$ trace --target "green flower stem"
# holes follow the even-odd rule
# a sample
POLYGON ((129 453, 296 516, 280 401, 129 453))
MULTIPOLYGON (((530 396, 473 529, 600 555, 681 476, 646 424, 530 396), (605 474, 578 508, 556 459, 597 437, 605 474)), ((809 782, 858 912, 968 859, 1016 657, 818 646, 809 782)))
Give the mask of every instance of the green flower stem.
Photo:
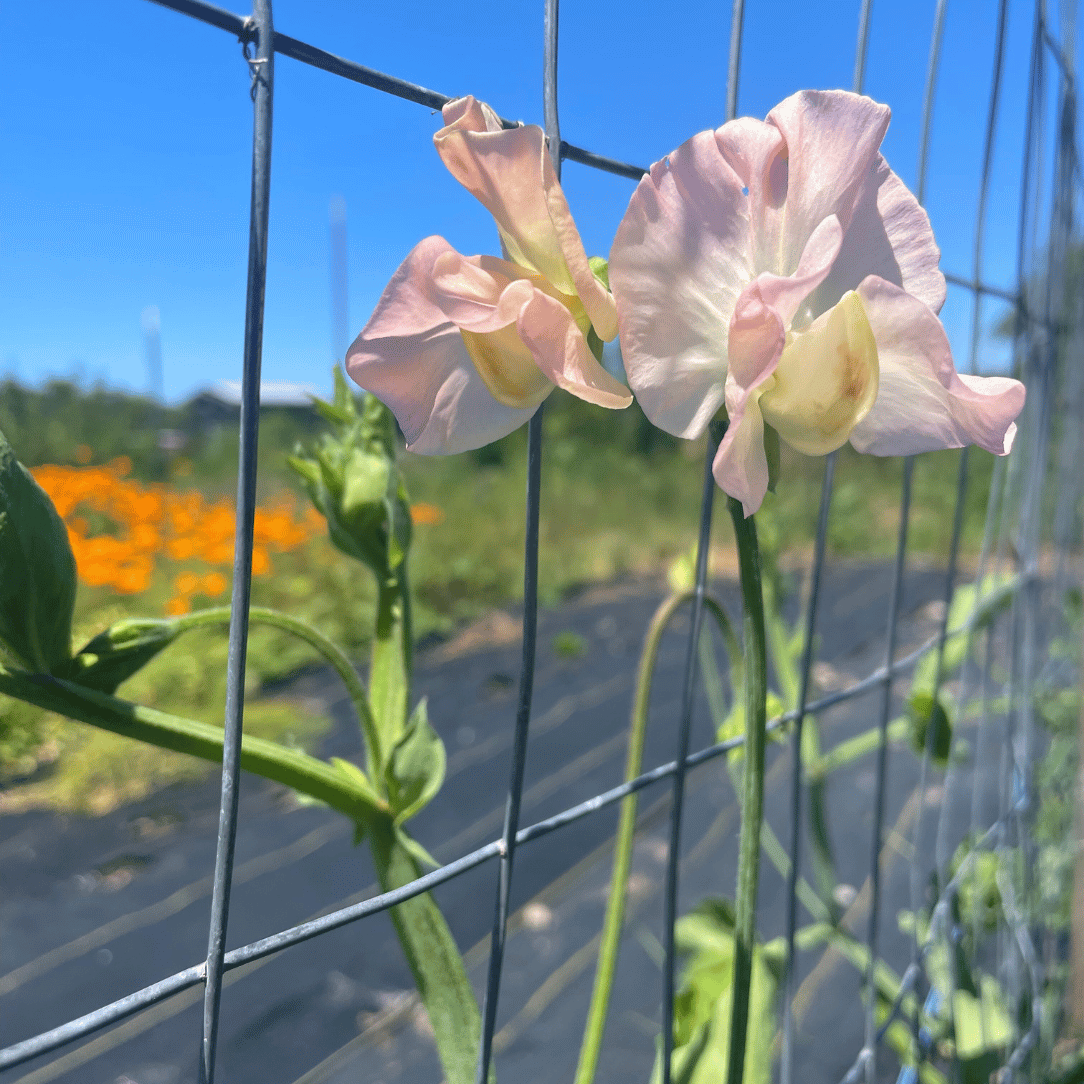
MULTIPOLYGON (((61 679, 18 672, 1 672, 0 692, 48 710, 120 735, 217 763, 222 761, 223 729, 217 726, 172 715, 132 703, 61 679)), ((321 760, 252 735, 242 735, 241 768, 283 784, 319 800, 350 818, 355 823, 366 823, 373 810, 386 810, 386 805, 375 791, 321 760)))
MULTIPOLYGON (((441 912, 429 892, 392 907, 390 914, 422 1001, 427 1011, 448 1084, 472 1084, 481 1026, 479 1009, 461 955, 441 912)), ((395 829, 390 816, 373 817, 369 830, 369 839, 375 867, 383 891, 407 885, 421 875, 417 863, 400 841, 402 829, 395 829)))
POLYGON ((383 770, 392 750, 403 733, 407 722, 412 675, 413 640, 410 593, 405 560, 383 581, 378 581, 378 599, 369 680, 369 688, 376 744, 373 750, 374 778, 381 780, 377 785, 383 787, 383 770))
MULTIPOLYGON (((771 825, 765 821, 760 828, 760 841, 765 853, 784 881, 790 872, 790 858, 771 825)), ((812 919, 819 924, 830 924, 831 916, 827 907, 808 880, 799 875, 797 886, 798 898, 812 919)), ((737 789, 737 773, 734 765, 731 769, 731 776, 737 789)))
MULTIPOLYGON (((373 771, 374 746, 377 740, 376 730, 365 687, 348 657, 340 647, 306 622, 282 612, 262 607, 252 607, 249 612, 250 624, 268 625, 294 634, 314 648, 335 670, 343 682, 359 719, 367 744, 368 776, 374 781, 379 778, 373 771)), ((177 628, 186 631, 196 628, 228 624, 231 608, 224 606, 194 612, 174 619, 177 628)))
POLYGON ((746 518, 740 501, 728 496, 728 506, 733 521, 738 551, 743 606, 744 680, 746 735, 743 762, 744 772, 736 905, 734 969, 727 1084, 741 1084, 744 1070, 756 919, 763 799, 766 728, 766 641, 760 563, 755 523, 752 517, 746 518))
MULTIPOLYGON (((637 794, 623 798, 615 844, 614 864, 596 971, 595 981, 574 1084, 590 1084, 594 1079, 603 1040, 623 926, 638 804, 637 794)), ((639 663, 631 720, 624 782, 628 782, 640 775, 653 676, 662 635, 677 610, 695 597, 692 590, 669 596, 657 609, 647 631, 639 663)), ((715 598, 704 596, 704 607, 714 616, 725 636, 733 637, 725 612, 715 598)))
MULTIPOLYGON (((879 728, 874 728, 841 742, 814 761, 807 768, 807 778, 811 783, 823 781, 834 771, 877 750, 880 743, 880 735, 879 728)), ((890 742, 898 742, 906 740, 909 734, 910 725, 908 719, 902 717, 894 720, 888 725, 887 735, 890 742)))

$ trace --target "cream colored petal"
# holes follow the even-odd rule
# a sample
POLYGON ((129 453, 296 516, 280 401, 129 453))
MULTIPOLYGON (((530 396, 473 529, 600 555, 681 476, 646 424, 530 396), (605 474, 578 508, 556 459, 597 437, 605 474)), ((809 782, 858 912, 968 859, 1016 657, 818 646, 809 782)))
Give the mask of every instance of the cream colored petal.
POLYGON ((765 386, 760 402, 765 419, 789 445, 806 455, 824 455, 844 445, 856 425, 869 413, 877 397, 879 373, 877 345, 858 293, 850 292, 831 310, 806 330, 791 335, 775 369, 772 386, 765 386))

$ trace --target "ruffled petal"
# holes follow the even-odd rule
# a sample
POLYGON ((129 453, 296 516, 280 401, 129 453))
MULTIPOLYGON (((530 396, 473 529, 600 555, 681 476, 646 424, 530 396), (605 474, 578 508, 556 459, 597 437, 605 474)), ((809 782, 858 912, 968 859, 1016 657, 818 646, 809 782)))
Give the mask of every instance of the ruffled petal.
POLYGON ((632 396, 628 389, 603 368, 594 357, 582 332, 567 309, 559 301, 534 288, 518 313, 517 328, 519 337, 530 351, 539 370, 548 380, 584 400, 606 408, 624 408, 631 404, 632 396))
POLYGON ((415 279, 428 298, 453 322, 461 329, 477 333, 486 333, 506 326, 515 319, 515 311, 502 304, 503 293, 511 282, 523 278, 523 271, 511 262, 482 256, 464 257, 440 238, 435 238, 444 244, 444 251, 437 251, 435 246, 427 246, 425 263, 419 258, 415 264, 415 279))
POLYGON ((783 272, 788 273, 797 263, 810 236, 822 220, 833 214, 838 215, 845 233, 849 230, 852 214, 869 182, 891 114, 890 109, 865 97, 844 91, 802 91, 784 100, 769 113, 767 120, 780 130, 787 147, 786 191, 783 220, 774 226, 783 272))
POLYGON ((609 258, 610 283, 617 301, 622 355, 629 382, 648 418, 662 429, 689 439, 699 435, 723 402, 727 363, 727 331, 739 294, 752 277, 746 207, 741 180, 723 157, 712 132, 703 132, 687 141, 641 180, 618 229, 609 258))
POLYGON ((977 445, 995 454, 1008 454, 1016 431, 1014 421, 1024 406, 1025 390, 1021 383, 1010 378, 961 375, 955 371, 948 342, 940 322, 929 308, 890 282, 871 276, 858 289, 876 340, 880 362, 880 389, 872 410, 851 434, 851 442, 859 451, 880 455, 909 455, 931 450, 977 445))
POLYGON ((729 425, 713 462, 713 475, 720 488, 730 496, 742 502, 744 512, 747 518, 760 508, 769 485, 769 470, 764 444, 764 424, 758 400, 759 396, 756 392, 743 398, 742 405, 731 411, 729 425))
POLYGON ((612 296, 593 274, 580 237, 546 149, 544 132, 536 125, 504 130, 492 110, 469 96, 446 104, 443 111, 445 126, 434 137, 436 148, 448 169, 493 215, 510 260, 546 278, 557 290, 571 296, 578 296, 599 337, 607 341, 617 335, 616 307, 612 296))
MULTIPOLYGON (((443 238, 429 237, 414 248, 389 282, 370 320, 347 353, 347 372, 364 389, 373 393, 393 411, 412 451, 424 454, 451 454, 485 445, 515 430, 533 414, 537 401, 524 408, 506 406, 494 399, 469 353, 459 327, 433 299, 432 271, 443 255, 453 251, 443 238)), ((493 320, 492 297, 473 298, 474 309, 461 297, 459 317, 478 316, 477 327, 493 320)), ((525 346, 519 344, 536 381, 542 381, 546 392, 553 386, 541 376, 525 346)))
POLYGON ((865 277, 873 275, 895 284, 922 302, 935 313, 940 311, 946 296, 945 278, 939 267, 940 254, 927 214, 900 179, 878 155, 850 221, 838 258, 829 275, 810 300, 809 318, 814 318, 829 310, 846 292, 857 289, 865 277))

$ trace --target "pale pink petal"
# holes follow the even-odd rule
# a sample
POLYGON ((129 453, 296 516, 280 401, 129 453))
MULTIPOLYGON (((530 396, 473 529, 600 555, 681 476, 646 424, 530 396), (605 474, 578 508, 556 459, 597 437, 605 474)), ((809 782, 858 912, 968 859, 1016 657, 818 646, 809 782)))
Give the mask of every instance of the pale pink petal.
POLYGON ((740 317, 747 321, 761 309, 770 309, 783 332, 790 327, 797 311, 828 274, 839 251, 842 233, 838 218, 833 215, 822 221, 808 241, 797 268, 791 276, 780 276, 767 272, 761 274, 743 290, 735 308, 735 315, 732 319, 729 339, 730 369, 738 383, 750 389, 770 372, 769 363, 774 364, 782 347, 778 347, 770 359, 766 353, 754 357, 735 349, 735 321, 740 317))
MULTIPOLYGON (((373 393, 393 411, 412 451, 428 454, 450 454, 485 445, 515 430, 532 415, 538 404, 524 410, 505 406, 493 399, 468 353, 460 330, 432 299, 430 275, 435 263, 452 248, 440 237, 431 237, 418 244, 399 268, 385 290, 369 322, 347 352, 347 372, 364 389, 373 393)), ((480 305, 482 312, 492 311, 492 306, 480 305)))
POLYGON ((464 257, 447 245, 445 250, 435 254, 430 264, 419 260, 415 265, 415 279, 420 290, 459 328, 478 333, 485 333, 506 326, 516 317, 500 307, 502 293, 511 281, 522 277, 523 272, 510 262, 487 257, 464 257))
POLYGON ((747 194, 749 236, 746 246, 753 268, 784 274, 793 269, 785 267, 781 258, 780 235, 785 217, 785 201, 787 193, 788 163, 787 147, 781 132, 771 123, 745 117, 730 121, 715 131, 714 136, 721 154, 740 179, 740 183, 747 194))
MULTIPOLYGON (((742 503, 746 518, 760 509, 769 484, 769 471, 764 445, 764 425, 757 394, 745 396, 740 408, 736 401, 726 433, 720 445, 713 463, 713 476, 722 490, 742 503)), ((728 409, 731 400, 728 394, 728 409)))
POLYGON ((510 260, 545 278, 564 294, 578 296, 598 335, 607 342, 617 334, 616 308, 612 297, 591 271, 584 248, 546 148, 544 132, 534 124, 504 131, 490 109, 469 97, 448 103, 444 108, 445 127, 434 136, 435 145, 448 170, 493 214, 510 260))
POLYGON ((858 287, 877 345, 880 368, 880 385, 877 399, 868 416, 852 431, 851 442, 859 451, 880 455, 910 455, 925 451, 975 444, 995 454, 1008 454, 1016 429, 1014 421, 1024 405, 1025 389, 1021 382, 1003 377, 981 377, 956 374, 949 345, 940 321, 928 307, 891 283, 871 276, 858 287))
MULTIPOLYGON (((533 287, 519 311, 517 325, 519 337, 531 352, 538 367, 548 380, 584 400, 606 408, 624 408, 631 404, 632 396, 628 389, 604 369, 594 357, 581 330, 562 303, 533 287)), ((514 284, 522 295, 526 282, 514 284)))
POLYGON ((940 251, 935 241, 928 215, 899 178, 878 155, 846 231, 838 258, 829 275, 810 300, 810 317, 815 318, 835 305, 846 292, 856 289, 866 276, 873 275, 900 286, 937 314, 945 301, 945 279, 939 268, 940 251))
MULTIPOLYGON (((728 389, 733 383, 746 394, 763 383, 772 373, 783 351, 786 340, 786 329, 778 314, 761 297, 759 283, 754 282, 740 297, 730 323, 728 339, 729 365, 728 389)), ((730 411, 732 393, 728 391, 727 406, 730 411)))
POLYGON ((868 98, 845 91, 802 91, 784 100, 769 113, 767 120, 781 131, 787 150, 787 171, 784 219, 774 227, 786 274, 792 270, 814 229, 829 215, 837 214, 846 234, 852 214, 867 185, 891 116, 889 108, 868 98))
POLYGON ((748 238, 746 207, 740 180, 720 152, 712 132, 704 132, 690 139, 640 181, 616 234, 609 260, 610 283, 617 301, 622 357, 630 384, 647 416, 660 428, 689 439, 700 435, 723 402, 727 362, 726 331, 741 291, 754 275, 745 248, 748 238))

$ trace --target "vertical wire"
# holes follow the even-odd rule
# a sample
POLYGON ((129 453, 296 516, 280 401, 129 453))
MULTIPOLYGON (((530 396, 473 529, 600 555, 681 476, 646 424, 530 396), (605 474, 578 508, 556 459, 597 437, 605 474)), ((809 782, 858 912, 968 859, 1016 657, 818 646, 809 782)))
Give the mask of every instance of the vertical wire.
POLYGON ((538 541, 541 467, 542 405, 529 422, 526 531, 525 536, 524 605, 521 673, 511 772, 502 836, 497 895, 485 994, 478 1066, 476 1081, 483 1084, 489 1079, 492 1047, 504 954, 514 858, 519 821, 533 688, 537 624, 538 541))
MULTIPOLYGON (((1020 205, 1017 238, 1017 286, 1018 308, 1014 339, 1017 375, 1026 378, 1030 367, 1031 339, 1034 331, 1027 285, 1029 241, 1033 219, 1031 215, 1032 155, 1041 156, 1041 101, 1040 87, 1042 80, 1042 0, 1035 0, 1032 41, 1028 80, 1028 99, 1023 150, 1020 205)), ((1008 651, 1010 656, 1006 692, 1006 733, 1003 745, 999 792, 999 820, 1008 824, 1014 808, 1015 725, 1020 617, 1020 601, 1018 593, 1013 600, 1008 626, 1008 651)), ((995 971, 1012 1005, 1017 1004, 1019 992, 1017 954, 1004 924, 999 923, 996 942, 995 971)), ((1018 517, 1021 509, 1016 503, 1017 489, 1027 484, 1021 481, 1022 464, 1027 452, 1025 448, 1023 454, 1015 456, 1008 472, 1003 514, 1008 522, 1010 515, 1010 498, 1018 517)), ((1008 862, 1010 843, 1007 832, 1002 832, 998 848, 999 863, 1008 862)), ((1025 433, 1029 434, 1035 413, 1030 394, 1025 407, 1025 433)), ((1014 1029, 1018 1025, 1013 1012, 1014 1029)), ((1035 182, 1037 192, 1042 186, 1035 182)))
MULTIPOLYGON (((912 836, 911 899, 912 913, 917 916, 921 911, 923 871, 918 860, 926 810, 926 791, 936 739, 936 723, 940 690, 944 677, 945 642, 957 569, 960 539, 963 525, 969 455, 969 448, 965 447, 961 453, 958 471, 954 513, 939 634, 931 708, 920 763, 917 808, 912 836)), ((1000 0, 995 41, 994 67, 988 111, 973 252, 973 281, 978 281, 981 273, 985 220, 1001 83, 1007 15, 1007 0, 1000 0)), ((981 297, 973 288, 973 315, 970 346, 970 371, 974 373, 977 356, 981 297)), ((954 1003, 954 973, 950 967, 946 1005, 951 1031, 955 1034, 954 1003)), ((917 920, 913 929, 912 960, 920 959, 919 930, 917 920)), ((943 822, 950 805, 947 784, 941 802, 941 818, 943 822)), ((920 1064, 924 1058, 925 1046, 919 1043, 918 1055, 920 1064)), ((940 873, 937 851, 935 846, 935 872, 940 873)), ((953 1064, 958 1072, 958 1057, 954 1054, 953 1064)), ((949 947, 950 960, 955 960, 955 952, 949 947)))
MULTIPOLYGON (((999 0, 993 75, 989 103, 973 250, 973 282, 981 279, 985 234, 986 216, 1003 70, 1008 5, 1006 0, 999 0)), ((935 682, 933 695, 936 701, 943 679, 945 641, 953 589, 959 541, 959 530, 954 522, 945 600, 946 606, 940 628, 935 682)), ((977 290, 973 290, 973 308, 969 347, 969 372, 975 374, 977 367, 982 299, 977 290)), ((950 805, 948 798, 948 780, 956 774, 950 765, 946 777, 946 793, 941 805, 935 863, 941 871, 945 864, 943 852, 950 805)), ((967 478, 967 458, 969 449, 965 448, 961 456, 957 490, 957 509, 961 506, 965 494, 967 478)), ((976 580, 977 590, 981 593, 990 520, 988 515, 976 580)), ((967 647, 971 646, 971 629, 967 632, 967 647)), ((996 504, 991 488, 990 508, 996 504)), ((924 802, 924 794, 920 794, 919 802, 924 802)), ((918 822, 922 815, 921 803, 918 822)))
POLYGON ((250 227, 239 444, 239 458, 233 584, 229 630, 220 814, 212 895, 202 1027, 200 1084, 213 1084, 223 973, 223 962, 236 837, 249 605, 250 601, 256 483, 260 385, 270 191, 274 41, 271 0, 254 0, 252 21, 256 44, 255 57, 249 60, 254 108, 253 156, 250 207, 250 227))
MULTIPOLYGON (((874 970, 878 956, 881 885, 880 856, 884 828, 888 743, 887 730, 891 713, 892 695, 891 668, 896 648, 897 628, 904 576, 913 480, 914 458, 906 457, 903 464, 898 538, 888 616, 881 707, 878 726, 879 734, 875 780, 875 803, 870 862, 871 899, 867 932, 868 965, 866 974, 865 1077, 867 1084, 875 1084, 877 1057, 874 970)), ((928 62, 920 146, 917 167, 916 195, 920 205, 925 202, 929 149, 935 94, 939 70, 947 0, 938 0, 928 62)))
POLYGON ((684 671, 681 718, 678 736, 678 749, 672 787, 670 833, 664 893, 663 940, 664 953, 662 1011, 662 1084, 670 1084, 673 1047, 673 1014, 676 962, 675 932, 677 905, 681 826, 695 687, 697 648, 699 644, 706 585, 715 484, 712 467, 721 434, 720 428, 713 422, 709 427, 705 461, 691 626, 684 671))
MULTIPOLYGON (((793 754, 791 777, 791 848, 786 893, 786 971, 784 976, 782 1046, 780 1064, 780 1084, 792 1084, 794 1065, 794 1035, 793 1002, 796 972, 794 948, 797 924, 797 883, 801 864, 803 776, 802 751, 805 715, 813 657, 817 610, 824 565, 828 520, 832 497, 837 452, 832 452, 826 458, 817 526, 806 621, 797 712, 792 740, 793 754)), ((868 51, 872 0, 861 0, 853 82, 853 90, 857 95, 863 92, 868 51)))
POLYGON ((740 80, 740 66, 744 12, 744 0, 733 0, 731 34, 729 48, 726 112, 725 119, 729 121, 737 117, 737 105, 740 80))
MULTIPOLYGON (((684 798, 684 788, 690 739, 697 651, 703 612, 715 487, 712 467, 722 430, 715 422, 708 428, 693 604, 684 676, 681 723, 679 729, 676 768, 672 783, 670 834, 665 881, 663 927, 664 958, 662 980, 661 1029, 661 1056, 662 1084, 671 1084, 673 1045, 673 1020, 676 962, 675 932, 677 906, 681 827, 684 798)), ((737 111, 744 4, 744 0, 733 0, 725 120, 734 120, 737 111)))
MULTIPOLYGON (((528 457, 524 562, 524 602, 521 671, 510 780, 505 812, 494 919, 482 1015, 482 1029, 476 1078, 477 1084, 488 1084, 505 947, 516 840, 519 824, 532 702, 536 652, 538 592, 538 560, 543 408, 541 404, 530 420, 528 428, 528 457)), ((561 173, 561 144, 557 104, 558 26, 559 0, 544 0, 544 31, 543 106, 548 149, 558 181, 561 173)))
POLYGON ((856 94, 862 94, 864 87, 864 81, 867 61, 870 27, 870 19, 872 0, 862 0, 859 17, 859 23, 853 80, 853 89, 856 94))
MULTIPOLYGON (((1038 566, 1042 536, 1042 513, 1049 452, 1053 391, 1060 347, 1060 334, 1054 327, 1055 312, 1061 325, 1064 262, 1071 222, 1071 204, 1067 196, 1072 184, 1073 98, 1064 70, 1060 82, 1058 131, 1050 205, 1050 235, 1046 267, 1042 348, 1037 357, 1037 393, 1032 458, 1023 509, 1022 554, 1028 578, 1025 584, 1020 659, 1020 735, 1019 796, 1012 810, 1017 825, 1016 842, 1020 855, 1021 900, 1029 900, 1035 846, 1030 832, 1034 811, 1033 763, 1035 755, 1035 712, 1033 690, 1039 666, 1039 625, 1043 591, 1038 566)), ((1015 935, 1017 949, 1027 970, 1031 991, 1029 1028, 1022 1037, 1008 1065, 1010 1077, 1038 1036, 1042 1017, 1042 965, 1030 942, 1029 917, 1006 907, 1006 915, 1015 935)), ((1045 4, 1040 4, 1039 17, 1045 38, 1045 4)))

